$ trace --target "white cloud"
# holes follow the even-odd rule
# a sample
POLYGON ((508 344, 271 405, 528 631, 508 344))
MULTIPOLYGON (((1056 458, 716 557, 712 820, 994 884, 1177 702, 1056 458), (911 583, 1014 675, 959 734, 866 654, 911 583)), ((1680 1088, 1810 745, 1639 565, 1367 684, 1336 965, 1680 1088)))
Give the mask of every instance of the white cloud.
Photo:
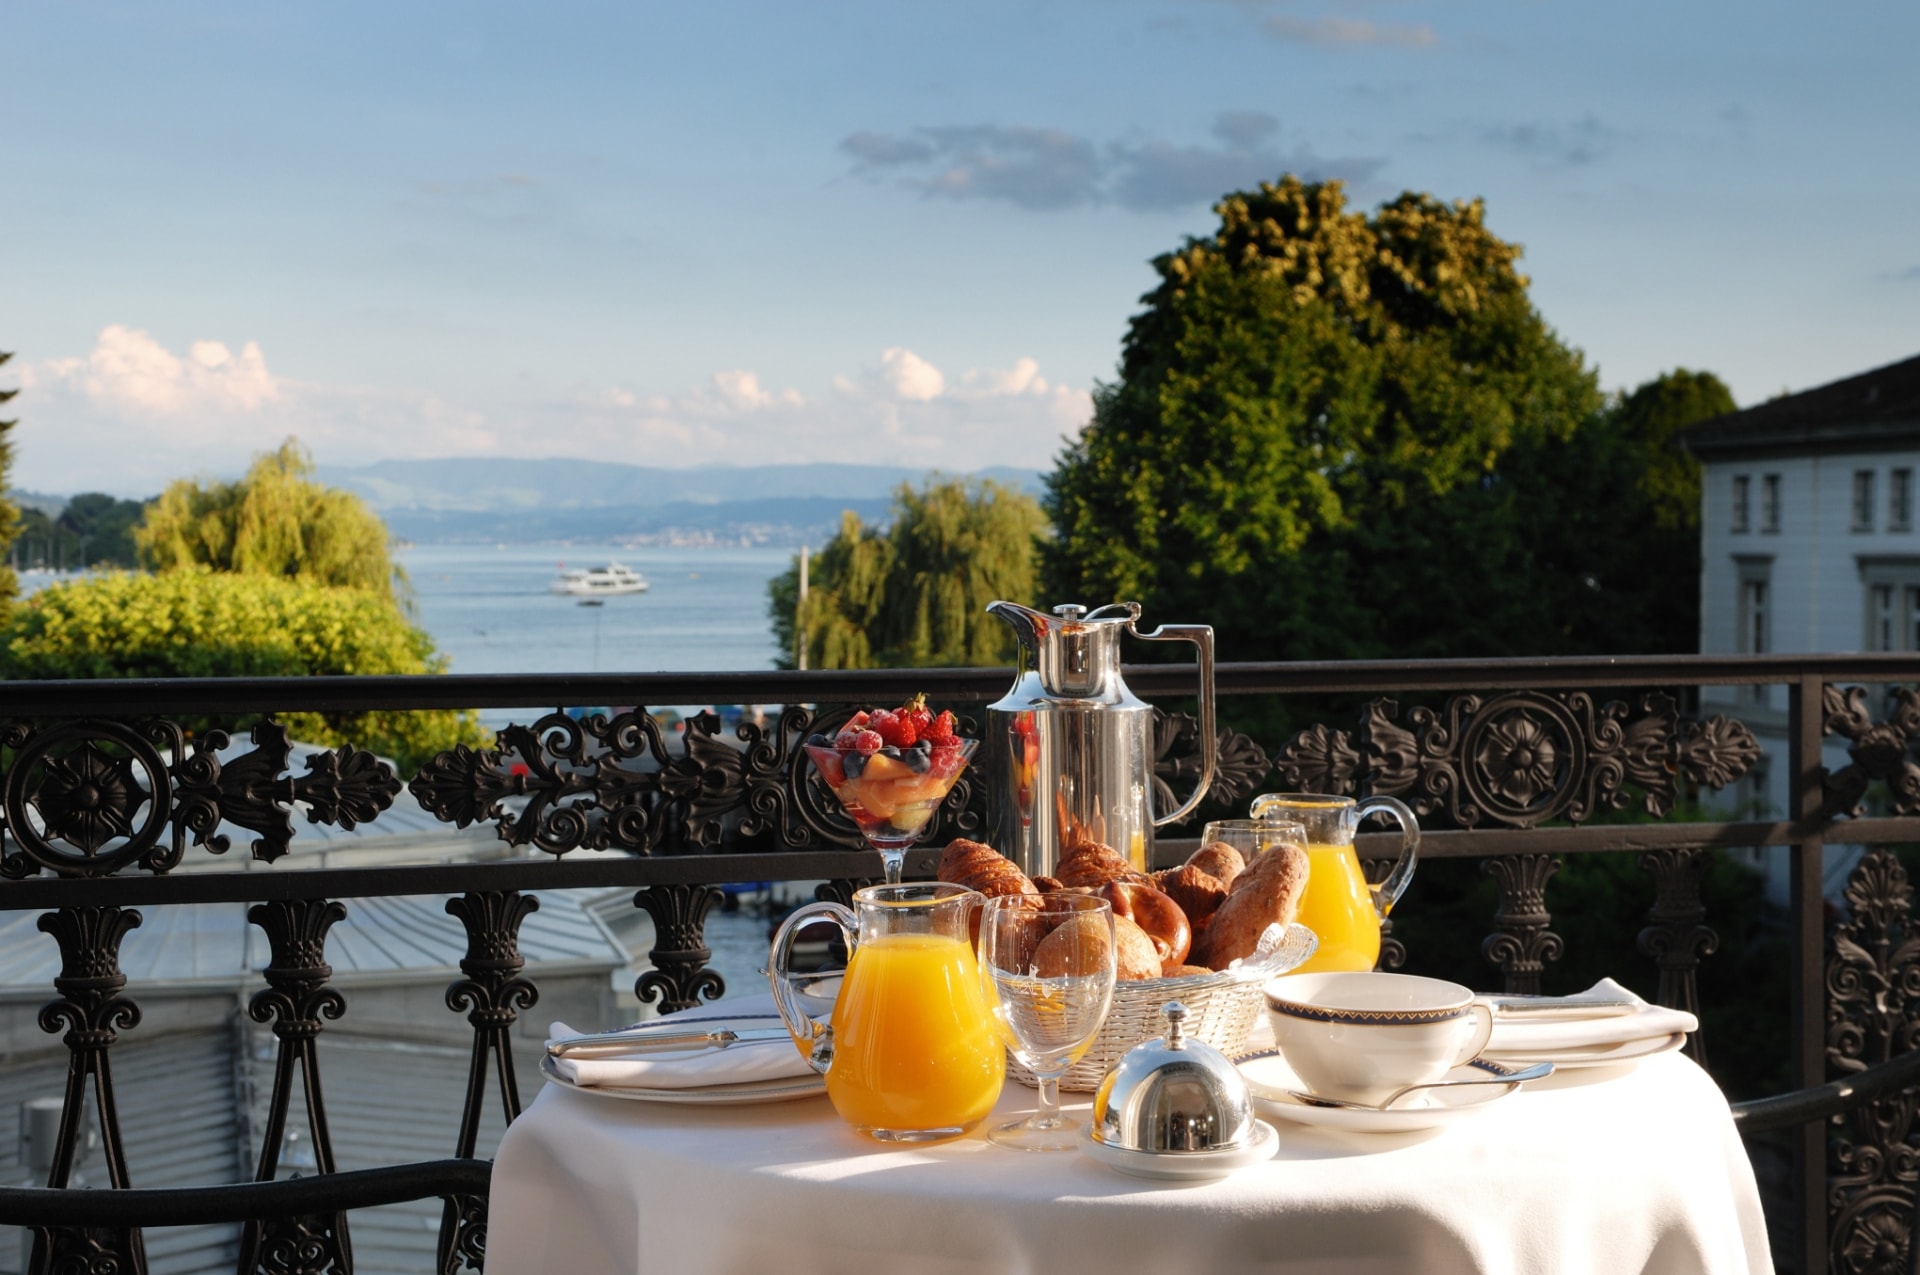
POLYGON ((487 398, 485 411, 422 389, 319 384, 274 373, 259 344, 199 340, 173 351, 148 332, 111 324, 85 355, 45 358, 20 366, 14 484, 55 493, 102 490, 128 495, 151 495, 174 478, 197 473, 237 474, 252 456, 296 434, 323 463, 351 465, 386 458, 465 456, 573 457, 658 465, 839 461, 915 465, 965 471, 995 464, 1045 466, 1092 414, 1088 392, 1052 381, 1029 356, 1008 365, 946 373, 932 360, 904 346, 887 347, 865 366, 827 377, 819 392, 765 384, 758 372, 735 366, 678 390, 615 384, 527 401, 487 398))

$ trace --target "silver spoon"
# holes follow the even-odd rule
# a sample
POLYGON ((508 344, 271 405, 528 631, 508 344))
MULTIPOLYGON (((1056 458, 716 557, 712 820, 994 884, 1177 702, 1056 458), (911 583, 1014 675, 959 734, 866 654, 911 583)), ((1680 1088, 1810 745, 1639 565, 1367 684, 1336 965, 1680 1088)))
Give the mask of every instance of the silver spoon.
POLYGON ((1377 1105, 1339 1099, 1297 1090, 1286 1090, 1289 1096, 1307 1105, 1319 1107, 1369 1111, 1386 1111, 1407 1094, 1418 1090, 1488 1084, 1511 1085, 1544 1078, 1554 1073, 1554 1063, 1543 1062, 1528 1067, 1505 1073, 1417 1084, 1404 1087, 1390 1094, 1385 1101, 1377 1105))

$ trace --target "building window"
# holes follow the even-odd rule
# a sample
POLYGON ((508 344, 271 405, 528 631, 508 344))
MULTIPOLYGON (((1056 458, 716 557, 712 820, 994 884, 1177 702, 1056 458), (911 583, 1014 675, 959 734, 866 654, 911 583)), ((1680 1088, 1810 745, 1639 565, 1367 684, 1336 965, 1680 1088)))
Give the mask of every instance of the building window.
POLYGON ((1920 652, 1920 557, 1861 559, 1859 564, 1865 599, 1865 628, 1863 649, 1878 652, 1920 652))
POLYGON ((1772 649, 1770 623, 1771 601, 1770 594, 1771 558, 1743 559, 1738 560, 1739 595, 1737 613, 1738 619, 1737 650, 1743 654, 1766 654, 1772 649))
POLYGON ((1750 478, 1745 475, 1737 475, 1732 478, 1731 530, 1736 533, 1745 533, 1750 529, 1749 498, 1750 478))
POLYGON ((1888 530, 1896 532, 1908 532, 1912 530, 1912 481, 1913 471, 1909 468, 1896 468, 1890 472, 1888 530))
POLYGON ((1776 474, 1764 475, 1762 482, 1760 522, 1762 532, 1778 533, 1780 529, 1780 475, 1776 474))
POLYGON ((1874 470, 1859 470, 1853 474, 1852 531, 1857 532, 1871 532, 1874 527, 1874 470))

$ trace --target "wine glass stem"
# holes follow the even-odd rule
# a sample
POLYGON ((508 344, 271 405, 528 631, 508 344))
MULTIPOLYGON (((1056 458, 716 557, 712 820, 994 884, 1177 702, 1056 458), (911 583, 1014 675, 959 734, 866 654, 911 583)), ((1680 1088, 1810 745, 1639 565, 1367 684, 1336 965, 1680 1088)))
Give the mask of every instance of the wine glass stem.
POLYGON ((1031 1123, 1039 1127, 1053 1127, 1060 1122, 1059 1074, 1043 1075, 1036 1074, 1038 1097, 1038 1108, 1031 1123))
POLYGON ((896 885, 902 883, 904 864, 904 850, 882 850, 885 881, 887 885, 896 885))

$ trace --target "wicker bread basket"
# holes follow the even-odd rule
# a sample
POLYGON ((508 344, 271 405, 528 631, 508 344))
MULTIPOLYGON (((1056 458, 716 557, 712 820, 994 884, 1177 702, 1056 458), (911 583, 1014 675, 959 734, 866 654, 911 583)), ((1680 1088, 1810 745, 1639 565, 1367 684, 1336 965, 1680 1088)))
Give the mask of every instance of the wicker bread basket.
MULTIPOLYGON (((1161 1007, 1176 999, 1188 1008, 1184 1034, 1212 1045, 1231 1058, 1245 1052, 1248 1036, 1264 1011, 1263 986, 1268 980, 1304 964, 1317 947, 1317 937, 1305 926, 1269 927, 1256 954, 1223 971, 1169 978, 1117 982, 1107 1017, 1088 1052, 1061 1078, 1062 1089, 1092 1092, 1120 1057, 1135 1045, 1165 1034, 1167 1024, 1161 1007)), ((1008 1074, 1023 1084, 1036 1086, 1036 1077, 1009 1054, 1008 1074)))

